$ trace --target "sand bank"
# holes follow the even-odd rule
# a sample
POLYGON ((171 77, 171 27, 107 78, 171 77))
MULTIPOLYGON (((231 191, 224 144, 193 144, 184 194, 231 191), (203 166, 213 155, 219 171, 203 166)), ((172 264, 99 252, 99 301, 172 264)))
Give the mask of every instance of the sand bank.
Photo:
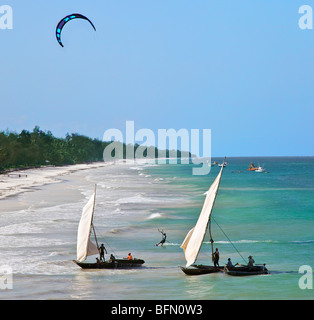
POLYGON ((22 192, 24 192, 34 187, 45 185, 47 184, 58 183, 62 181, 60 177, 77 171, 102 167, 112 165, 112 162, 95 162, 97 163, 84 164, 80 164, 67 166, 55 167, 45 167, 12 172, 0 175, 0 199, 3 199, 7 197, 14 196, 22 192))

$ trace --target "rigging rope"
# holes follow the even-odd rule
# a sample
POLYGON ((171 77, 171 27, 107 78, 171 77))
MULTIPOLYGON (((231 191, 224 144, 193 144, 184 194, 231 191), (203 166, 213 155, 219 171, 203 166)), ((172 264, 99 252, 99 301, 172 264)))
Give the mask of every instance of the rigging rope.
MULTIPOLYGON (((102 241, 106 243, 106 247, 107 245, 111 250, 117 259, 118 257, 116 253, 110 245, 106 240, 104 237, 103 239, 104 235, 99 236, 103 238, 102 240, 104 240, 102 241)), ((95 226, 95 230, 96 228, 98 235, 99 233, 96 227, 95 226)))
POLYGON ((242 259, 243 259, 246 264, 247 262, 235 246, 224 231, 223 230, 213 217, 210 218, 213 219, 217 226, 219 227, 222 232, 226 237, 233 247, 238 253, 242 259))

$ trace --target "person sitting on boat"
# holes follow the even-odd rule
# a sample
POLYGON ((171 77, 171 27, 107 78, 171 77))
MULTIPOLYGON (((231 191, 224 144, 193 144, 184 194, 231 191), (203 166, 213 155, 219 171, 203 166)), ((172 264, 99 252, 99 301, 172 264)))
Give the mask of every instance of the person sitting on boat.
POLYGON ((105 261, 105 250, 106 250, 103 243, 102 245, 101 243, 100 249, 99 247, 100 253, 100 261, 105 261))
POLYGON ((129 253, 127 259, 129 260, 133 260, 133 258, 131 254, 132 253, 129 253))
POLYGON ((219 252, 217 247, 214 253, 213 252, 213 257, 214 267, 219 267, 219 252))
POLYGON ((115 258, 113 254, 111 254, 110 257, 109 262, 111 262, 115 260, 115 258))
POLYGON ((99 264, 100 262, 100 261, 97 257, 96 259, 96 263, 99 264))
POLYGON ((237 266, 238 264, 237 262, 234 266, 233 264, 234 263, 232 263, 230 258, 228 258, 228 261, 226 265, 227 268, 233 268, 237 266))
POLYGON ((248 266, 249 267, 253 267, 253 265, 255 262, 253 258, 251 257, 253 256, 249 256, 248 259, 249 259, 248 266))
POLYGON ((228 267, 226 268, 233 268, 234 266, 232 263, 230 258, 228 258, 228 261, 226 266, 228 267))

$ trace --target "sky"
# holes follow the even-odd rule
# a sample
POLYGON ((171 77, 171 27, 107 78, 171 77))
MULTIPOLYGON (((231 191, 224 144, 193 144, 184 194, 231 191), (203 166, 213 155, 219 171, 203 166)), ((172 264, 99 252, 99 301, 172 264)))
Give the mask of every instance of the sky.
POLYGON ((112 128, 120 129, 125 134, 126 121, 134 121, 136 131, 145 128, 152 130, 158 139, 158 129, 200 129, 211 129, 211 156, 314 156, 314 132, 313 128, 314 110, 314 30, 302 30, 299 26, 299 7, 305 4, 314 6, 314 0, 255 0, 250 2, 246 0, 94 0, 41 1, 0 0, 0 5, 10 5, 13 10, 13 30, 0 30, 1 47, 0 54, 0 129, 19 132, 24 129, 31 131, 37 125, 43 130, 50 130, 56 137, 64 137, 68 133, 77 133, 101 140, 105 131, 112 128), (75 20, 68 23, 62 31, 63 48, 56 42, 55 29, 60 19, 71 13, 80 13, 92 20, 97 30, 93 30, 87 21, 75 20))

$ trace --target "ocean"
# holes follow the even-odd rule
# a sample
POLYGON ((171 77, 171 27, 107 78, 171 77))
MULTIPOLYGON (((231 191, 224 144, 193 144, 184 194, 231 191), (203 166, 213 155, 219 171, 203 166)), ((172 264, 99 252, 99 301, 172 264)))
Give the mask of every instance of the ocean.
MULTIPOLYGON (((197 276, 187 276, 178 268, 185 265, 184 254, 180 246, 188 231, 195 225, 202 207, 206 192, 219 172, 219 167, 213 166, 209 175, 192 176, 193 165, 175 164, 160 165, 156 163, 121 163, 106 167, 79 171, 60 177, 63 182, 35 187, 30 191, 0 200, 0 265, 8 267, 13 273, 10 288, 0 290, 0 299, 93 299, 116 300, 229 300, 237 299, 266 300, 314 299, 314 289, 301 289, 298 282, 302 276, 299 272, 300 266, 314 267, 314 157, 253 157, 247 158, 227 158, 228 164, 224 170, 212 217, 212 232, 215 247, 220 251, 220 264, 226 264, 228 257, 235 263, 244 263, 251 254, 257 263, 265 263, 271 274, 261 276, 233 277, 220 273, 197 276), (130 251, 134 257, 146 260, 144 268, 132 270, 82 270, 73 261, 76 257, 76 234, 83 207, 93 192, 95 183, 97 188, 94 222, 99 243, 104 243, 108 252, 120 258, 125 257, 130 251), (251 162, 266 168, 266 173, 249 172, 247 169, 251 162), (164 246, 153 246, 161 240, 160 229, 167 233, 167 241, 164 246)), ((209 236, 207 234, 196 263, 211 264, 209 236)), ((95 261, 95 257, 89 257, 88 261, 95 261)), ((212 158, 217 161, 222 162, 221 158, 212 158)))

